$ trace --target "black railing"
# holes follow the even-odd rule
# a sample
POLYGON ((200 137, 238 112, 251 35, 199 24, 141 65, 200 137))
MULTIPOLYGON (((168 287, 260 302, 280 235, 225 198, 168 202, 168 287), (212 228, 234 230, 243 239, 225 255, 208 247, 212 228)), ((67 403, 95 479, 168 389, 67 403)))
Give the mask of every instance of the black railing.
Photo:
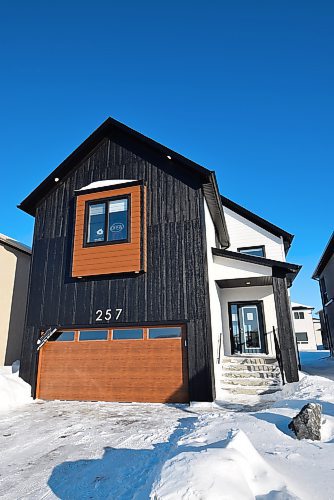
POLYGON ((281 374, 282 380, 283 385, 285 385, 285 380, 283 364, 281 351, 275 327, 273 327, 273 332, 272 330, 274 341, 276 356, 276 358, 278 363, 281 374))

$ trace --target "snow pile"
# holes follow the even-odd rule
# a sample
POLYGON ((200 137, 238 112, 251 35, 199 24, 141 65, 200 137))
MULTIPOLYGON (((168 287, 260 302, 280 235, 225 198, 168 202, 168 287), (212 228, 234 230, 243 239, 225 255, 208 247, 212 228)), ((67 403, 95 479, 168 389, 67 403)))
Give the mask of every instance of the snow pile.
POLYGON ((113 180, 105 180, 97 181, 93 182, 88 185, 81 188, 77 191, 82 191, 87 190, 94 189, 111 186, 127 183, 134 182, 136 181, 132 179, 115 179, 113 180))
POLYGON ((152 491, 151 498, 160 499, 197 499, 204 498, 208 500, 215 499, 252 500, 261 496, 270 494, 274 498, 295 499, 299 498, 290 491, 283 477, 272 468, 260 455, 242 430, 230 431, 226 440, 202 447, 186 446, 183 451, 178 454, 164 465, 159 479, 152 491))
POLYGON ((17 362, 14 362, 13 367, 0 367, 0 412, 8 411, 9 410, 28 403, 32 401, 31 394, 31 389, 30 385, 23 381, 18 375, 17 362))

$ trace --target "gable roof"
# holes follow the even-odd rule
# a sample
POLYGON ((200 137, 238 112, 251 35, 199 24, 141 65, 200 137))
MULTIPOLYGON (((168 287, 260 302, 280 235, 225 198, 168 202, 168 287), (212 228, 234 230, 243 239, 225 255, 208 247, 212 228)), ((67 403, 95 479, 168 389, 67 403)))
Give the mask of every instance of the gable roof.
POLYGON ((287 254, 291 245, 294 236, 281 228, 275 225, 243 207, 235 202, 226 197, 221 196, 223 206, 229 209, 250 221, 274 235, 278 237, 282 237, 284 243, 285 253, 287 254))
POLYGON ((0 233, 0 244, 13 248, 29 255, 31 255, 32 251, 30 247, 20 242, 5 235, 0 233))
POLYGON ((314 308, 314 307, 307 305, 302 304, 294 302, 291 302, 291 306, 293 310, 302 309, 309 309, 313 310, 314 308))
POLYGON ((197 172, 203 179, 203 190, 220 242, 223 247, 229 246, 229 239, 222 205, 216 180, 215 173, 181 155, 173 150, 142 134, 114 119, 109 117, 76 149, 47 177, 24 199, 18 207, 27 213, 34 216, 38 205, 42 200, 55 186, 55 179, 61 180, 70 173, 72 169, 90 153, 103 139, 108 137, 112 134, 118 135, 123 134, 143 144, 161 154, 163 157, 180 164, 191 172, 197 172))
POLYGON ((318 264, 312 276, 313 279, 319 279, 320 276, 332 255, 334 254, 334 232, 333 232, 327 244, 318 264))

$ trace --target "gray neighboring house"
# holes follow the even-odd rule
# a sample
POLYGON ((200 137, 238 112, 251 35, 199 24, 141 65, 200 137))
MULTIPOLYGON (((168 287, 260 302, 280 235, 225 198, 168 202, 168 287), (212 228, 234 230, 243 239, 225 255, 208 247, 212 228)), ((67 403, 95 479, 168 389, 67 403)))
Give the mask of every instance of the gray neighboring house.
POLYGON ((20 358, 26 308, 31 257, 31 248, 23 244, 0 233, 0 366, 9 365, 20 358))
POLYGON ((327 331, 328 339, 328 346, 331 352, 332 356, 334 356, 334 232, 333 232, 329 241, 313 274, 312 278, 319 281, 321 295, 323 307, 323 320, 327 331))

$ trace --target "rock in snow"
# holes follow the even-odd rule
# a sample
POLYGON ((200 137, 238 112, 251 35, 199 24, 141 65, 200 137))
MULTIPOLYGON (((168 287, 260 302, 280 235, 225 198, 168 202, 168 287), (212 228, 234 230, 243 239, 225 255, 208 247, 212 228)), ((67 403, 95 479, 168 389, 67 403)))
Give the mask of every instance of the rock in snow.
POLYGON ((307 403, 301 410, 298 415, 293 418, 288 427, 295 433, 298 439, 302 439, 321 440, 321 418, 322 406, 317 403, 307 403))

